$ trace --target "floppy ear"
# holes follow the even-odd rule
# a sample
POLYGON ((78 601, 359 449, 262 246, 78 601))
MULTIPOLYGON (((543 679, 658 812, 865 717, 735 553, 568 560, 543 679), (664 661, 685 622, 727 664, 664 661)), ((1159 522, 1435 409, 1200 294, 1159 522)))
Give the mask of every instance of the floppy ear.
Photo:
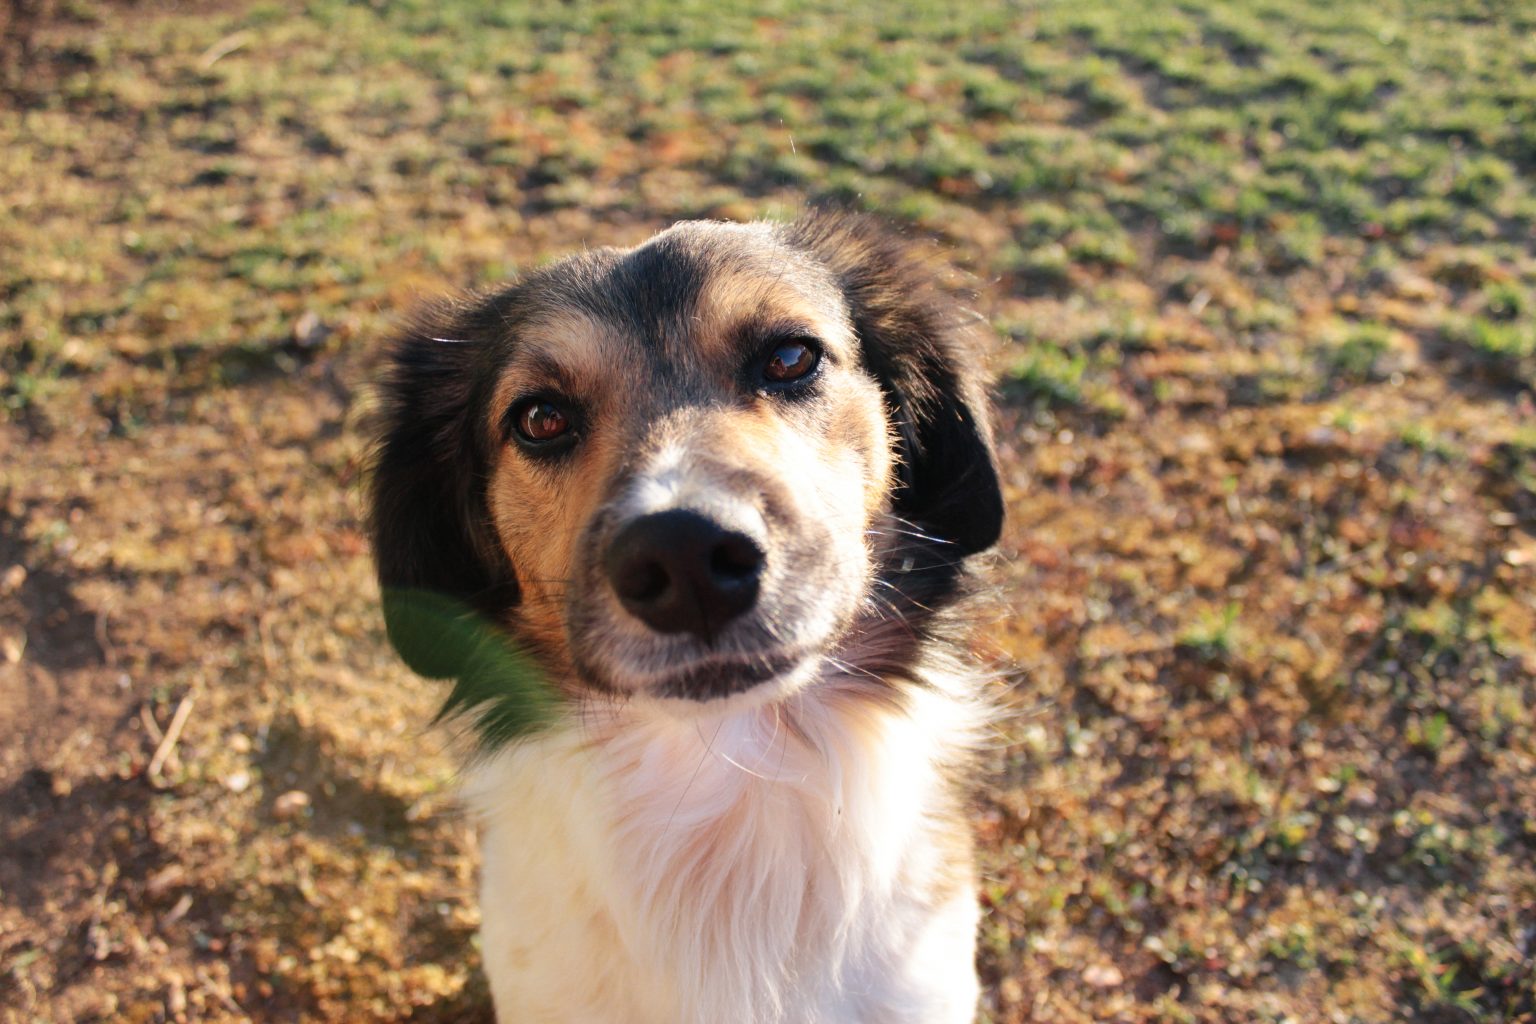
POLYGON ((370 488, 370 525, 387 630, 392 644, 414 672, 436 679, 461 675, 464 650, 420 622, 423 595, 441 605, 444 599, 497 621, 517 600, 516 576, 491 531, 484 484, 491 467, 482 414, 489 395, 499 343, 474 324, 474 313, 448 305, 429 310, 393 342, 382 384, 381 423, 370 488))
POLYGON ((937 289, 925 264, 908 246, 868 218, 817 210, 787 228, 790 242, 809 251, 830 268, 842 289, 867 367, 883 388, 900 438, 900 479, 893 501, 893 511, 931 535, 956 545, 952 550, 963 556, 991 548, 1001 532, 1004 508, 986 412, 983 368, 971 333, 950 300, 937 289))

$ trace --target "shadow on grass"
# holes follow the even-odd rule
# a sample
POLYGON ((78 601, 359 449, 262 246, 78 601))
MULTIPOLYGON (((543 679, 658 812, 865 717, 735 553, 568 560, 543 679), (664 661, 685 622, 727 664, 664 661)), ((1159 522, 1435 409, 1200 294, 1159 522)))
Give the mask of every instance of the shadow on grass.
POLYGON ((33 554, 35 549, 21 534, 21 520, 0 513, 0 568, 16 565, 27 566, 27 572, 17 591, 27 639, 26 653, 29 659, 53 673, 102 665, 104 653, 96 632, 96 616, 79 602, 67 577, 42 566, 33 554))

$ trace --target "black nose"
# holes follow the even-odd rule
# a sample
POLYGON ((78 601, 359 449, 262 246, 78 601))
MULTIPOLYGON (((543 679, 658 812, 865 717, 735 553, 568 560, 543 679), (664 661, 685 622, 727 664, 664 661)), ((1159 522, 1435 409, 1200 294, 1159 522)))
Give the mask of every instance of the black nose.
POLYGON ((692 511, 678 509, 640 516, 619 529, 604 558, 604 569, 624 608, 660 633, 688 632, 709 640, 730 621, 753 606, 758 592, 765 553, 750 536, 726 528, 708 517, 692 511))

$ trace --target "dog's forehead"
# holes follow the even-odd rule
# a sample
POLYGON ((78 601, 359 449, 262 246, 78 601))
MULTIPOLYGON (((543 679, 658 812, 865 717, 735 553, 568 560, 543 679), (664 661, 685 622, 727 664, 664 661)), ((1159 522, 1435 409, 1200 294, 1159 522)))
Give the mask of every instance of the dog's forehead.
POLYGON ((847 328, 847 310, 831 272, 809 254, 784 242, 774 225, 684 221, 631 250, 599 250, 549 268, 533 320, 558 329, 578 318, 590 321, 589 336, 619 332, 648 348, 665 350, 729 345, 731 330, 756 322, 798 324, 808 331, 839 335, 847 328))
POLYGON ((807 253, 784 242, 772 225, 684 221, 628 253, 615 267, 612 282, 616 294, 643 314, 672 314, 704 318, 751 314, 757 307, 776 304, 809 304, 824 312, 842 313, 842 297, 828 270, 807 253))

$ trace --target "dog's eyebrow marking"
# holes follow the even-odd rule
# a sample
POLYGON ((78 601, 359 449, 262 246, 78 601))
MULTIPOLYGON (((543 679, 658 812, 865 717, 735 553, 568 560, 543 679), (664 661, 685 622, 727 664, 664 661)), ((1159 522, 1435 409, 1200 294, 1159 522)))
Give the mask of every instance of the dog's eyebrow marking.
POLYGON ((554 307, 538 310, 526 320, 520 334, 522 340, 512 362, 520 372, 540 373, 559 378, 568 385, 576 381, 600 381, 605 378, 613 353, 624 348, 622 328, 615 323, 579 309, 554 307))
POLYGON ((744 348, 763 344, 771 340, 798 338, 820 339, 821 331, 807 320, 801 318, 768 316, 751 316, 739 323, 732 332, 744 348))
POLYGON ((543 378, 551 382, 555 390, 569 393, 574 390, 576 377, 559 361, 544 352, 529 352, 525 357, 527 376, 533 378, 543 378))
POLYGON ((544 353, 530 352, 523 355, 523 363, 505 407, 501 412, 498 425, 503 439, 509 438, 515 426, 515 412, 526 397, 563 399, 579 410, 581 406, 580 389, 575 385, 580 376, 572 374, 563 365, 544 353))

